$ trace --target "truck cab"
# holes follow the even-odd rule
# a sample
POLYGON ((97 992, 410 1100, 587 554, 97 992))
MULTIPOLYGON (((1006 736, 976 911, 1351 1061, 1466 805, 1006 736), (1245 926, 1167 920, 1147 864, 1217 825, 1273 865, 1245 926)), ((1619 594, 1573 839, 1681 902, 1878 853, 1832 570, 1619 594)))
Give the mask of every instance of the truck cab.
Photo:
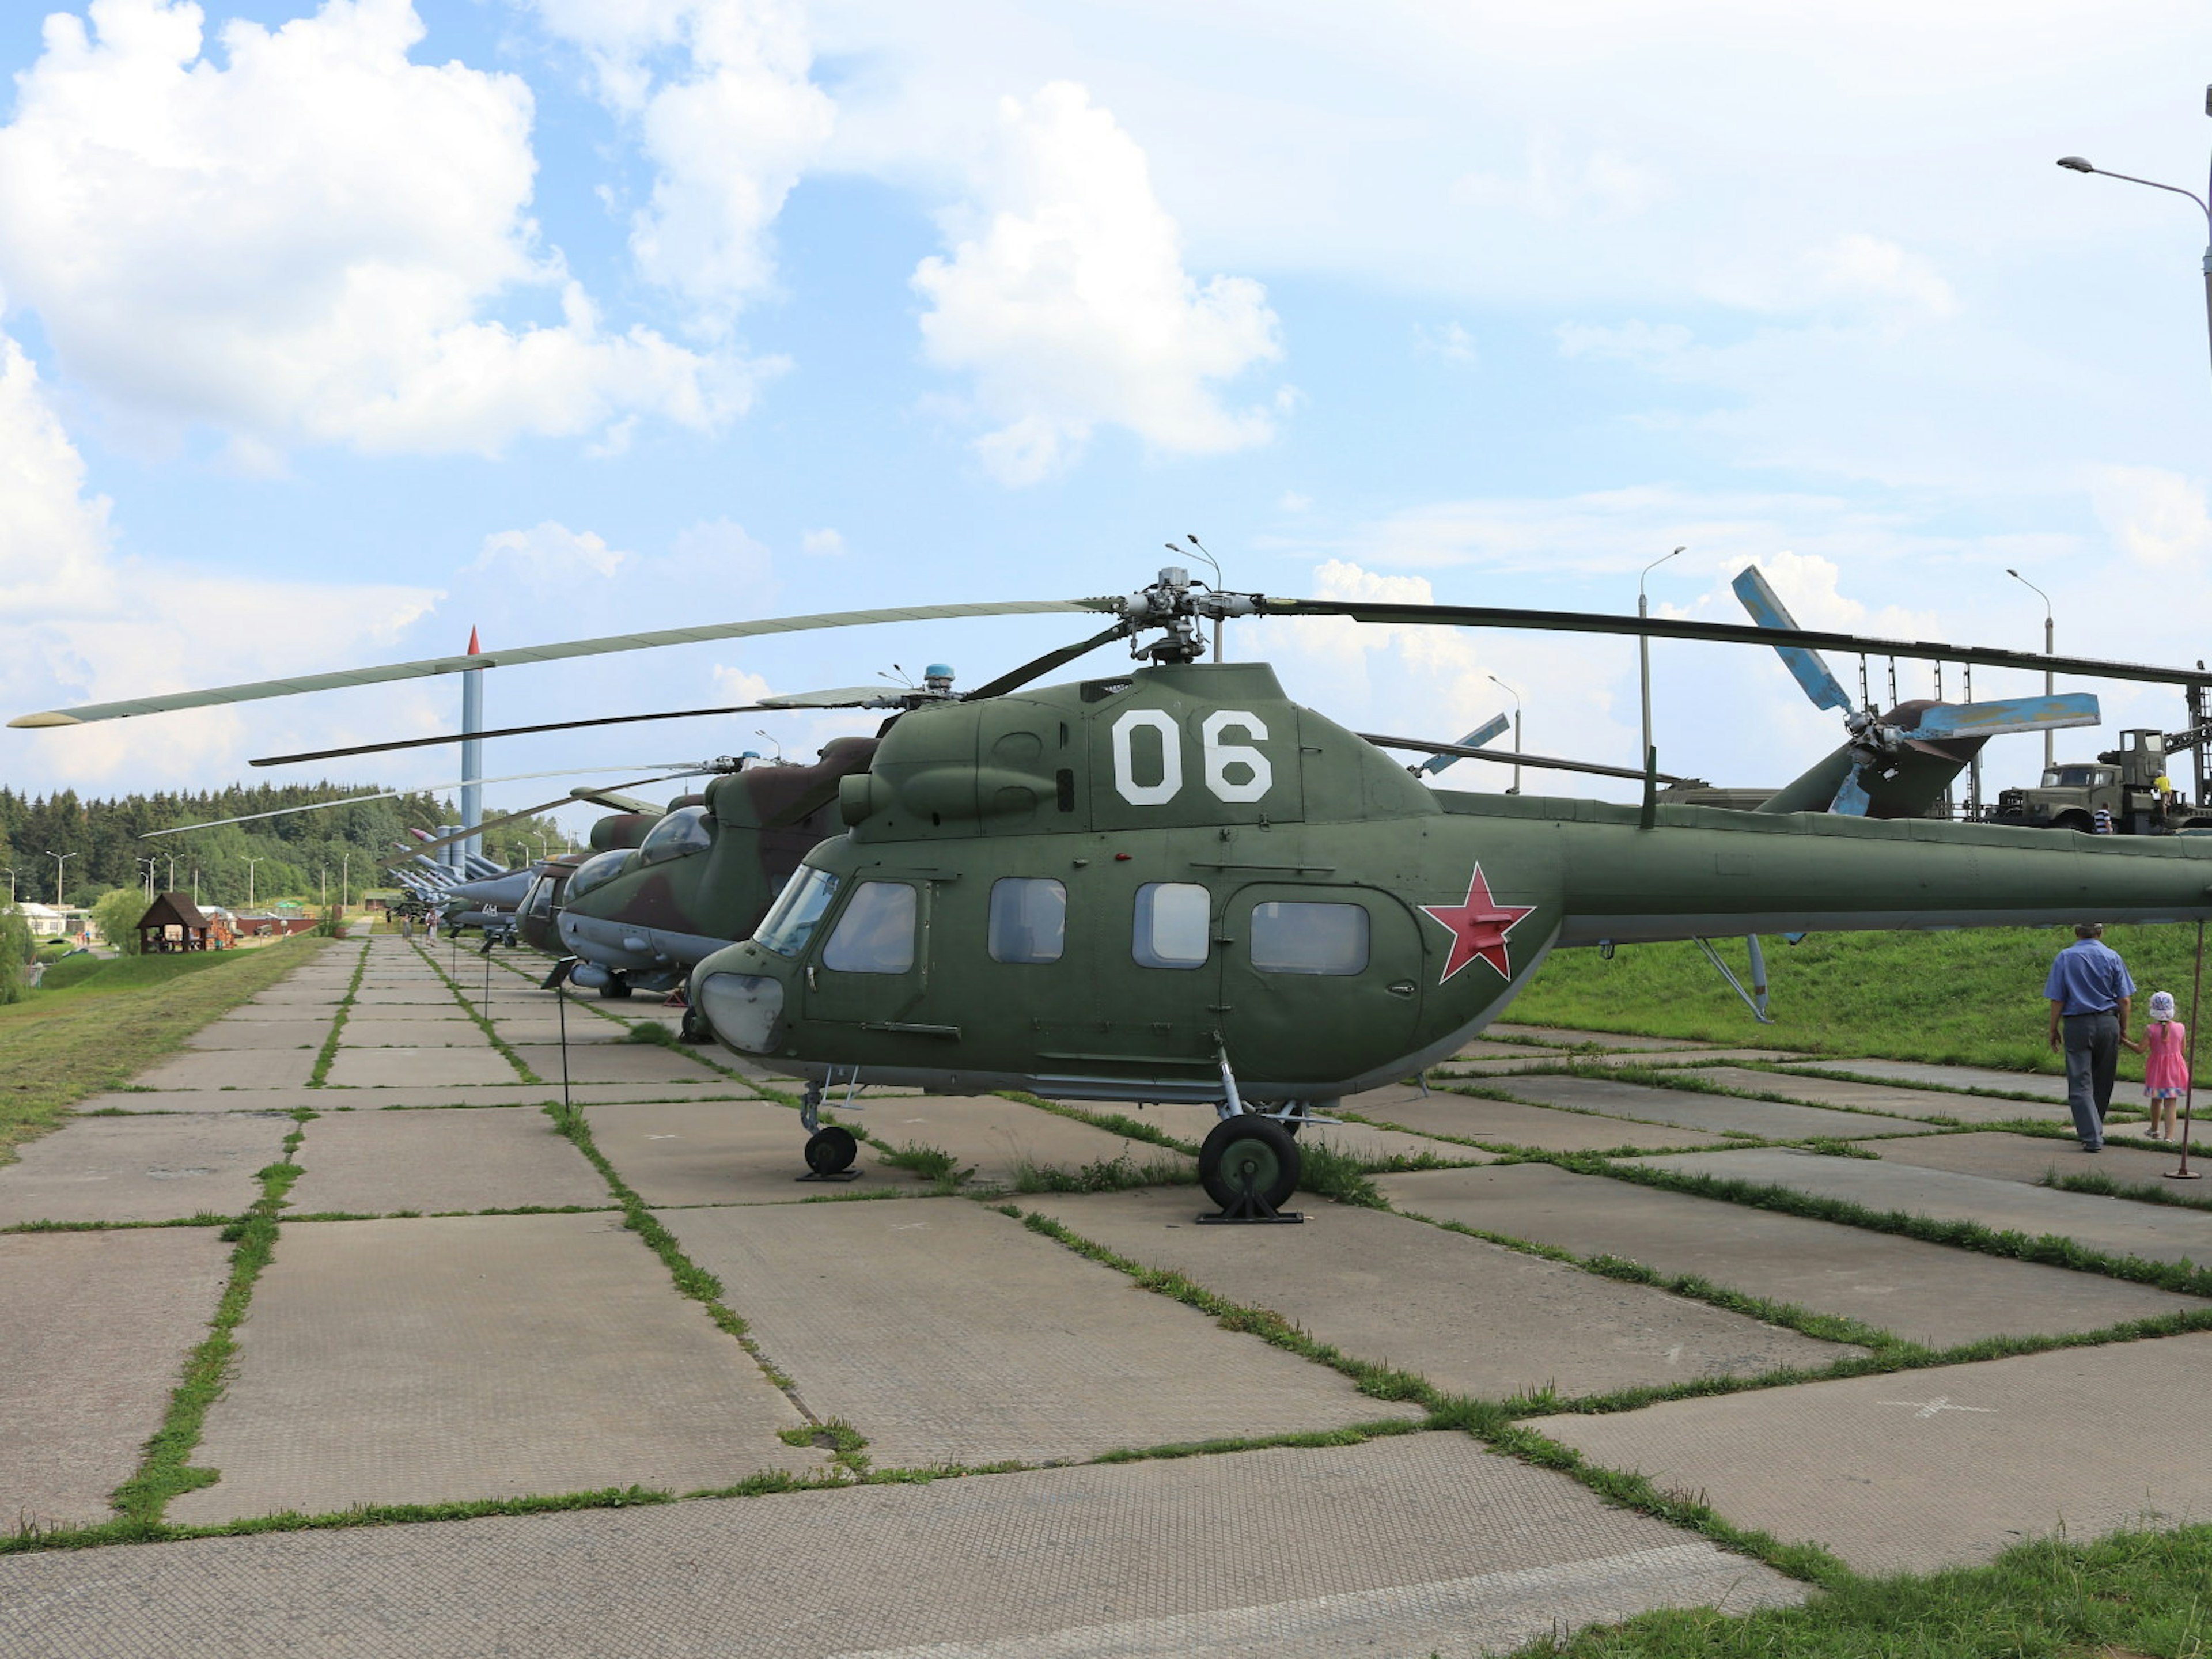
POLYGON ((2161 790, 2168 763, 2165 736, 2155 729, 2124 730, 2118 748, 2099 754, 2094 763, 2067 763, 2046 767, 2039 787, 2003 790, 1998 799, 1997 822, 2031 827, 2095 832, 2100 812, 2107 816, 2112 833, 2165 835, 2181 829, 2212 826, 2212 810, 2202 816, 2169 787, 2161 790))

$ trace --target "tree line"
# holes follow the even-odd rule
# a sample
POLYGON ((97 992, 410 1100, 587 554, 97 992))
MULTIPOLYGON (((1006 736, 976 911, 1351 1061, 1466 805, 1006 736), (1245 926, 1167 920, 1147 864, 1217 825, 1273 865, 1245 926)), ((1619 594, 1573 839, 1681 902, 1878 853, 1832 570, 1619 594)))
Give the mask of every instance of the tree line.
MULTIPOLYGON (((238 908, 283 897, 320 902, 392 885, 380 860, 408 840, 410 829, 434 830, 458 821, 458 807, 423 791, 145 840, 145 832, 382 793, 383 785, 325 782, 233 786, 208 792, 131 794, 111 799, 82 799, 70 789, 37 799, 0 786, 0 869, 11 869, 15 897, 52 903, 59 891, 70 904, 88 905, 106 891, 146 885, 144 859, 154 859, 153 886, 198 895, 200 903, 238 908)), ((563 843, 550 819, 532 819, 496 829, 487 837, 485 853, 504 863, 525 863, 563 843)))

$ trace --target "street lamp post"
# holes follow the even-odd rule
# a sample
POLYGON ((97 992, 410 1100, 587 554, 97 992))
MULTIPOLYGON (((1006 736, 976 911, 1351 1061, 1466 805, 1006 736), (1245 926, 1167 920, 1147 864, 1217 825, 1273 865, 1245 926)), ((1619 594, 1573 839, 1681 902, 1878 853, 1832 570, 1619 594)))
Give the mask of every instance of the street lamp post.
MULTIPOLYGON (((1638 642, 1642 722, 1642 748, 1638 764, 1649 768, 1653 747, 1653 731, 1650 693, 1649 635, 1639 635, 1638 642)), ((1650 572, 1686 550, 1679 545, 1668 554, 1646 566, 1639 575, 1638 612, 1639 620, 1648 617, 1648 603, 1644 586, 1650 572)))
POLYGON ((267 861, 270 855, 247 856, 245 860, 248 868, 249 887, 247 904, 250 911, 254 902, 254 879, 255 867, 260 861, 267 861))
MULTIPOLYGON (((1504 690, 1513 697, 1516 706, 1514 719, 1514 745, 1516 754, 1522 752, 1522 723, 1521 695, 1513 687, 1492 673, 1486 677, 1504 690)), ((1513 781, 1510 792, 1516 795, 1521 792, 1522 779, 1520 764, 1516 762, 1513 769, 1513 781)))
MULTIPOLYGON (((2206 291, 2208 325, 2208 345, 2212 345, 2212 202, 2186 189, 2131 175, 2118 173, 2095 167, 2082 156, 2070 155, 2059 158, 2056 165, 2075 173, 2110 177, 2179 195, 2190 199, 2207 218, 2208 246, 2201 264, 2206 291)), ((2206 113, 2212 117, 2212 87, 2207 87, 2206 113)), ((2212 196, 2212 184, 2208 184, 2208 196, 2212 196)))
POLYGON ((9 904, 12 908, 16 902, 16 884, 17 878, 16 872, 11 867, 7 867, 4 872, 9 880, 9 904))
MULTIPOLYGON (((2028 587, 2043 600, 2046 611, 2045 654, 2049 657, 2054 654, 2055 626, 2049 597, 2039 586, 2029 581, 2015 569, 2008 568, 2005 573, 2028 587)), ((2048 727, 2045 731, 2045 764, 2047 771, 2055 763, 2054 732, 2048 727)), ((2045 696, 2050 697, 2055 691, 2055 676, 2046 670, 2045 681, 2045 696)))
POLYGON ((65 863, 68 859, 77 856, 78 853, 57 854, 46 848, 46 855, 57 860, 57 886, 56 904, 58 908, 65 908, 64 899, 65 863))
POLYGON ((349 904, 349 867, 350 855, 349 851, 343 855, 342 873, 342 891, 341 909, 346 908, 349 904))

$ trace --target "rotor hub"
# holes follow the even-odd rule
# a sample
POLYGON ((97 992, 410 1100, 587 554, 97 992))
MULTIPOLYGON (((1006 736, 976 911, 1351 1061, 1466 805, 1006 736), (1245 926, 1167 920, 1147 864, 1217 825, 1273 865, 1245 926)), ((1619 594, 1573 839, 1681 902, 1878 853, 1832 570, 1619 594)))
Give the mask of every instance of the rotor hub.
POLYGON ((1185 567, 1163 567, 1155 583, 1121 599, 1117 605, 1131 634, 1158 629, 1164 636, 1148 642, 1139 639, 1132 643, 1131 655, 1158 663, 1188 663, 1199 659, 1209 649, 1201 623, 1206 620, 1259 614, 1259 596, 1222 592, 1193 582, 1185 567))

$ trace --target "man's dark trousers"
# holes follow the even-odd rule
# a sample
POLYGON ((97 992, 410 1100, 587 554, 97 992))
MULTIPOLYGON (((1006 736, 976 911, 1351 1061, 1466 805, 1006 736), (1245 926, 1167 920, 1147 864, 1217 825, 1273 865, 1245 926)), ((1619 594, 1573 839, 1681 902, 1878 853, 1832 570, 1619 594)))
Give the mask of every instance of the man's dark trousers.
POLYGON ((2104 1119, 2114 1088, 2119 1046, 2119 1025, 2117 1010, 2068 1015, 2063 1018, 2063 1040, 2068 1081, 2068 1101, 2080 1141, 2086 1147, 2101 1146, 2104 1119))

